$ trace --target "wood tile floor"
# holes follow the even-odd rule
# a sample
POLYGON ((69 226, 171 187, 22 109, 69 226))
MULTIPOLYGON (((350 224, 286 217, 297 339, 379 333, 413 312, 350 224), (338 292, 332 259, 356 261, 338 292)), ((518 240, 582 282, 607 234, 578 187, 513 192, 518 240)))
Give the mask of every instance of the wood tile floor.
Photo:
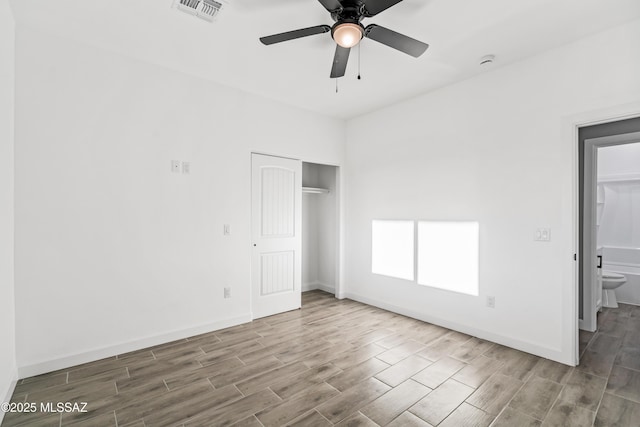
POLYGON ((454 426, 640 426, 640 307, 621 305, 621 309, 603 311, 598 334, 581 334, 582 364, 573 368, 473 337, 348 300, 338 300, 318 290, 303 294, 303 309, 266 318, 251 323, 19 381, 12 400, 16 402, 88 402, 88 413, 7 413, 2 426, 236 426, 454 426))

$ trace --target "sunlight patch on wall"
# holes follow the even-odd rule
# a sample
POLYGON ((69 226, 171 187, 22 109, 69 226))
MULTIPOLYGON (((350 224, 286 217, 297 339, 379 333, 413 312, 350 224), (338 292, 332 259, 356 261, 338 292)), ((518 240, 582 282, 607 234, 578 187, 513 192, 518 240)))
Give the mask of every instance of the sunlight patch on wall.
POLYGON ((381 220, 374 220, 372 223, 372 273, 409 280, 414 280, 414 221, 381 220))
POLYGON ((418 225, 418 284, 429 286, 476 296, 479 294, 479 222, 424 222, 420 221, 418 225))

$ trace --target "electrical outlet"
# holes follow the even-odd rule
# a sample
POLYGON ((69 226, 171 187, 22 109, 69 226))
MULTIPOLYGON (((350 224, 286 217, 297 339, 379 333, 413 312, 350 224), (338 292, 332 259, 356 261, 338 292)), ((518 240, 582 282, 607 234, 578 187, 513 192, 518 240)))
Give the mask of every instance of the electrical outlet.
POLYGON ((487 296, 486 299, 486 306, 490 308, 495 308, 495 297, 493 296, 487 296))
POLYGON ((183 161, 182 164, 182 173, 185 174, 190 174, 190 162, 183 161))
POLYGON ((172 160, 171 163, 171 169, 172 173, 180 173, 181 169, 181 162, 177 160, 172 160))
POLYGON ((225 287, 224 290, 224 298, 226 299, 231 298, 231 288, 229 287, 225 287))

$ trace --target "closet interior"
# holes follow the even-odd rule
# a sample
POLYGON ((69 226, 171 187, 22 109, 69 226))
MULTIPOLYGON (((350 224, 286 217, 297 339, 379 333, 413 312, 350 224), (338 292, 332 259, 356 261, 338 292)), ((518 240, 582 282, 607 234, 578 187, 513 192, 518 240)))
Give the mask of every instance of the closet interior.
POLYGON ((302 208, 302 291, 318 289, 335 294, 337 281, 338 227, 337 178, 338 168, 334 166, 303 162, 302 183, 303 187, 302 208))

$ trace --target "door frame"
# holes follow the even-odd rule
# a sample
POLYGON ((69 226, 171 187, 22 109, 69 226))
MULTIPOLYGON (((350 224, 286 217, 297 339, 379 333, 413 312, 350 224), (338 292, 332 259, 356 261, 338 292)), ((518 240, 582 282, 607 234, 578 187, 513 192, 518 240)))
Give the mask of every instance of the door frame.
POLYGON ((595 224, 597 220, 596 204, 597 192, 597 152, 599 145, 599 138, 584 140, 583 155, 578 161, 583 163, 583 192, 579 198, 583 214, 578 221, 582 220, 582 232, 579 236, 578 246, 579 250, 585 249, 581 257, 582 271, 577 274, 582 275, 582 319, 578 318, 579 329, 595 332, 597 328, 597 296, 594 289, 593 276, 593 271, 596 267, 594 260, 596 252, 597 233, 595 229, 595 224))
POLYGON ((573 355, 572 360, 574 366, 579 365, 579 313, 578 309, 579 301, 579 261, 582 255, 580 249, 580 214, 579 207, 581 199, 580 195, 579 146, 580 142, 579 135, 580 128, 640 117, 640 102, 620 105, 604 109, 589 111, 563 118, 565 138, 570 144, 572 171, 572 181, 571 190, 572 198, 572 238, 573 259, 571 288, 563 293, 568 300, 563 304, 565 314, 563 323, 567 329, 563 329, 563 340, 567 339, 569 354, 573 355))
MULTIPOLYGON (((343 176, 342 165, 332 162, 327 162, 326 160, 303 157, 302 158, 294 156, 258 150, 251 150, 249 154, 249 166, 250 176, 252 172, 251 158, 253 154, 277 157, 322 165, 331 166, 336 167, 336 231, 335 278, 335 298, 340 299, 345 299, 345 291, 342 286, 345 281, 344 262, 343 263, 344 245, 344 207, 343 176)), ((249 240, 247 244, 249 249, 250 287, 250 312, 253 313, 253 276, 253 272, 251 266, 251 258, 252 254, 251 250, 253 243, 253 222, 250 214, 251 229, 249 235, 249 240)), ((251 213, 253 208, 252 193, 252 179, 249 179, 249 201, 250 211, 251 213)))
POLYGON ((596 224, 597 218, 596 203, 598 170, 598 149, 606 147, 631 144, 640 142, 640 132, 630 132, 632 133, 619 134, 588 139, 584 141, 584 183, 585 197, 582 201, 584 216, 582 242, 588 242, 587 246, 591 256, 584 256, 583 261, 583 318, 580 324, 580 328, 593 332, 597 331, 597 301, 599 296, 593 282, 596 270, 597 240, 596 224), (589 286, 585 286, 585 277, 589 278, 589 286), (587 300, 591 301, 589 305, 584 304, 587 300), (590 308, 588 317, 586 309, 590 308))

